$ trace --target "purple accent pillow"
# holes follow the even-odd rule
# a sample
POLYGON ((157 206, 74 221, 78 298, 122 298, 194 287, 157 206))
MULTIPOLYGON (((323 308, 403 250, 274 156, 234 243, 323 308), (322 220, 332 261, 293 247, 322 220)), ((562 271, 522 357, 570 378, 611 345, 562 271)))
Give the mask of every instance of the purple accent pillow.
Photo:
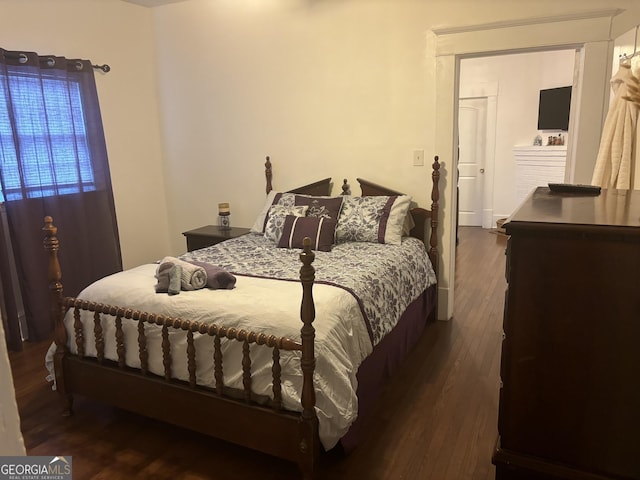
POLYGON ((307 215, 309 217, 318 217, 333 220, 337 222, 343 205, 343 196, 334 197, 316 196, 295 195, 295 206, 304 205, 308 206, 307 215))
POLYGON ((325 251, 331 251, 334 241, 334 234, 336 226, 335 220, 319 217, 296 217, 289 214, 285 219, 282 234, 278 243, 278 248, 303 248, 303 239, 308 236, 311 240, 311 246, 312 250, 325 251))

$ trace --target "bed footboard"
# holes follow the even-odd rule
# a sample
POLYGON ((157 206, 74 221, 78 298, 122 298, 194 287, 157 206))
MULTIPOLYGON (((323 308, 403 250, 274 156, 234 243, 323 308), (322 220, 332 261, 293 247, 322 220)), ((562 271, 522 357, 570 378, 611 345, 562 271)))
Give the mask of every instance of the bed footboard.
POLYGON ((301 317, 301 342, 286 338, 135 310, 122 306, 100 304, 63 296, 62 275, 58 257, 59 243, 52 217, 45 217, 44 245, 49 257, 49 287, 51 298, 51 318, 55 325, 55 345, 54 364, 57 389, 63 401, 63 415, 72 414, 72 394, 85 395, 121 408, 220 438, 298 463, 304 478, 312 478, 320 448, 313 381, 315 367, 314 330, 315 309, 312 290, 315 277, 313 262, 315 256, 307 240, 300 255, 301 262, 300 277, 302 286, 301 317), (302 373, 301 412, 290 412, 283 408, 282 399, 280 353, 300 351, 302 373), (251 344, 272 349, 272 397, 267 402, 252 395, 251 344), (196 381, 196 351, 195 334, 211 337, 213 342, 214 388, 202 387, 196 381), (224 383, 224 368, 221 344, 222 339, 239 342, 241 347, 242 390, 227 388, 224 383), (188 381, 176 380, 172 374, 173 353, 170 338, 173 331, 186 332, 186 359, 188 381), (161 352, 164 375, 153 374, 149 371, 147 333, 148 328, 161 328, 161 352), (127 365, 126 333, 122 320, 137 322, 137 357, 140 367, 136 368, 127 365), (115 347, 117 359, 108 359, 105 354, 105 322, 112 322, 115 347), (72 342, 77 353, 71 354, 69 338, 64 322, 65 315, 71 308, 74 316, 72 342), (81 320, 80 311, 93 312, 92 333, 81 320), (89 341, 96 355, 86 356, 89 341))

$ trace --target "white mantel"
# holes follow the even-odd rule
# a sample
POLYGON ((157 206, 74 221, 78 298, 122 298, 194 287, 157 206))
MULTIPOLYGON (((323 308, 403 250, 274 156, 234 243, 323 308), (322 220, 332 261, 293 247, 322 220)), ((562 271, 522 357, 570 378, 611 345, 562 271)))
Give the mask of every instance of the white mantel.
POLYGON ((516 163, 516 189, 517 199, 519 203, 534 189, 539 186, 545 186, 549 183, 563 183, 565 180, 565 170, 567 150, 567 145, 561 146, 513 146, 513 153, 516 163))

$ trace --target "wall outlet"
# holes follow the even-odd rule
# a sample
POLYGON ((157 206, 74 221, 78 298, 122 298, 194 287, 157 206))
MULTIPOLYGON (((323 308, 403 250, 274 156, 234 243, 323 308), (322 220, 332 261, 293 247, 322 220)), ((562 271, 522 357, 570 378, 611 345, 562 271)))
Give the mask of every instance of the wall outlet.
POLYGON ((414 150, 413 153, 413 166, 424 166, 424 150, 414 150))

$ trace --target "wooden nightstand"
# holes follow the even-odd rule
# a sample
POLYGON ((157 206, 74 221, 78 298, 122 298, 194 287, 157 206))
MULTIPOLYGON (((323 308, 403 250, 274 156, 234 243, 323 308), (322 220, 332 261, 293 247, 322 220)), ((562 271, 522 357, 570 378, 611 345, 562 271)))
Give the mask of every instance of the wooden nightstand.
POLYGON ((189 231, 183 232, 183 234, 186 238, 188 251, 192 251, 198 249, 214 245, 223 241, 249 233, 251 229, 240 227, 233 227, 227 230, 221 230, 218 226, 208 225, 189 231))

